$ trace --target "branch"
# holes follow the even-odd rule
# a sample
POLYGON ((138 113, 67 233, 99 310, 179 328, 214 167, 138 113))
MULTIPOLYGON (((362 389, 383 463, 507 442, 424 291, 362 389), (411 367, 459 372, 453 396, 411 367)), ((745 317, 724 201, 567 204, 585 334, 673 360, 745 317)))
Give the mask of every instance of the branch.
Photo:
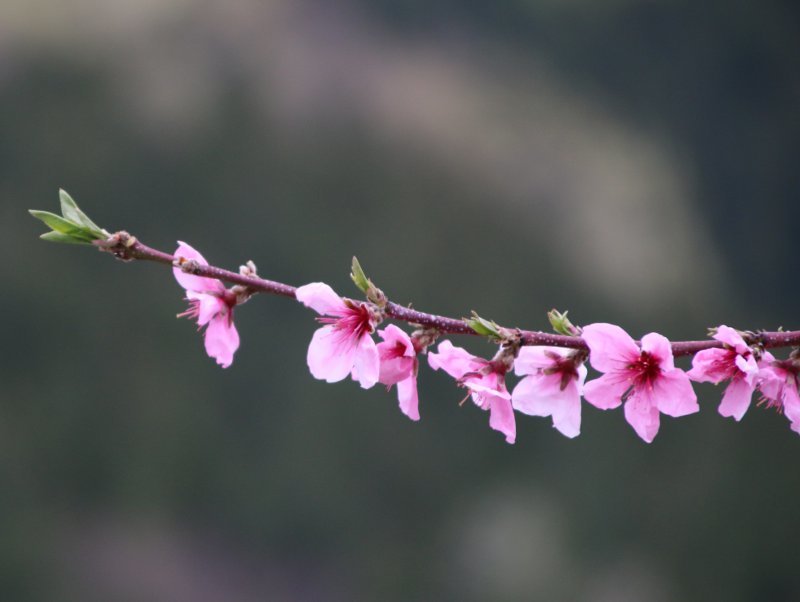
MULTIPOLYGON (((103 251, 109 252, 119 259, 126 261, 140 260, 180 266, 180 259, 139 242, 136 238, 121 230, 105 240, 96 240, 93 244, 103 251)), ((296 287, 290 285, 253 276, 247 276, 211 265, 193 264, 184 268, 189 273, 247 287, 254 292, 277 295, 296 299, 296 287)), ((479 335, 463 320, 415 310, 390 301, 385 306, 385 315, 392 319, 435 329, 442 334, 479 335)), ((523 345, 536 346, 550 346, 584 350, 589 349, 582 337, 502 327, 501 329, 519 334, 523 345)), ((748 332, 744 338, 748 344, 758 344, 766 348, 800 346, 800 330, 794 331, 770 331, 748 332)), ((719 340, 707 339, 671 342, 673 356, 690 356, 702 350, 725 347, 719 340)))

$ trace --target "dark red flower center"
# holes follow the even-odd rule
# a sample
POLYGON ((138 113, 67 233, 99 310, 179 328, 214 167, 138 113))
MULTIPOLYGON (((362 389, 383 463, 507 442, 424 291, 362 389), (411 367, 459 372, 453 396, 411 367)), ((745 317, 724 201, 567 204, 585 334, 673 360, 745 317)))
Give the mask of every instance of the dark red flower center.
POLYGON ((660 377, 661 373, 660 360, 648 352, 642 351, 638 360, 629 365, 628 368, 633 374, 635 386, 652 386, 655 381, 660 377))

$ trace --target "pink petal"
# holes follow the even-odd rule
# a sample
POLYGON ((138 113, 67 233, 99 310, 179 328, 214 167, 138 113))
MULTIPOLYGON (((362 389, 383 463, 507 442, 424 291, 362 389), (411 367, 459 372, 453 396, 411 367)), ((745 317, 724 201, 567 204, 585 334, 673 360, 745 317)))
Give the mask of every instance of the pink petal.
POLYGON ((596 407, 604 410, 613 409, 621 405, 621 397, 631 386, 630 381, 614 372, 612 372, 585 384, 583 391, 584 399, 596 407))
POLYGON ((720 325, 717 329, 717 331, 713 338, 733 348, 737 354, 743 354, 748 353, 749 349, 746 343, 739 333, 736 330, 725 325, 720 325))
POLYGON ((417 355, 410 337, 407 333, 395 325, 391 324, 385 328, 378 332, 385 344, 404 347, 403 355, 412 358, 417 355))
POLYGON ((553 426, 564 435, 570 438, 574 438, 580 434, 581 418, 581 411, 580 396, 576 385, 573 384, 566 387, 559 403, 555 404, 552 414, 553 426))
POLYGON ((343 341, 340 333, 331 326, 325 326, 316 330, 308 347, 307 360, 310 371, 315 378, 329 382, 337 382, 342 380, 350 374, 354 365, 357 348, 356 341, 343 341))
POLYGON ((520 350, 514 364, 515 373, 520 376, 533 374, 542 369, 546 369, 552 367, 555 363, 552 355, 554 354, 560 357, 565 357, 573 350, 554 347, 538 346, 523 346, 520 350))
POLYGON ((298 301, 322 315, 326 315, 335 316, 348 309, 341 297, 335 293, 331 287, 325 283, 315 282, 297 288, 295 294, 298 301))
POLYGON ((473 400, 476 404, 486 410, 489 405, 483 400, 487 400, 491 396, 496 396, 511 400, 511 396, 506 389, 504 382, 497 379, 503 378, 495 373, 491 373, 485 376, 471 377, 466 379, 465 385, 473 392, 473 400))
POLYGON ((228 307, 222 299, 216 296, 204 293, 200 293, 192 291, 187 291, 187 298, 191 300, 196 300, 199 304, 198 309, 197 322, 199 326, 205 325, 213 318, 218 315, 227 315, 229 311, 228 307))
POLYGON ((397 383, 397 390, 400 410, 412 420, 417 421, 420 419, 418 404, 419 406, 416 375, 397 383))
POLYGON ((378 382, 390 386, 409 378, 413 372, 416 362, 415 358, 388 356, 384 356, 381 347, 381 343, 377 345, 380 358, 380 365, 378 382))
POLYGON ((367 389, 375 385, 378 381, 380 369, 380 361, 378 351, 375 342, 369 334, 364 334, 358 342, 355 355, 353 359, 352 372, 353 378, 359 382, 362 388, 367 389))
POLYGON ((731 351, 724 349, 713 348, 698 352, 694 357, 692 361, 692 368, 687 374, 688 377, 696 382, 710 382, 716 384, 730 377, 731 371, 731 351))
POLYGON ((225 316, 220 315, 209 322, 204 334, 204 342, 206 351, 210 357, 215 358, 218 364, 225 368, 229 367, 233 360, 234 352, 238 349, 240 342, 238 333, 233 323, 225 316))
POLYGON ((674 360, 670 342, 666 337, 657 333, 649 333, 642 338, 642 351, 648 353, 659 361, 660 368, 665 371, 674 369, 674 360))
POLYGON ((512 444, 515 442, 516 432, 515 420, 511 403, 508 398, 495 395, 489 397, 490 409, 490 427, 502 433, 506 436, 506 442, 512 444))
POLYGON ((470 354, 462 348, 453 346, 449 340, 444 340, 437 347, 438 352, 428 352, 428 359, 429 365, 435 370, 442 369, 454 378, 459 379, 467 373, 479 370, 483 366, 487 365, 487 361, 470 354))
POLYGON ((679 417, 698 412, 700 407, 690 381, 685 372, 679 369, 673 369, 663 373, 653 384, 653 389, 649 394, 653 405, 663 413, 673 417, 679 417))
POLYGON ((800 396, 795 385, 787 384, 784 390, 783 401, 783 410, 788 419, 792 422, 792 429, 798 432, 796 427, 800 422, 800 396))
POLYGON ((742 376, 731 380, 724 393, 718 410, 721 415, 725 417, 733 417, 736 421, 740 421, 749 407, 754 389, 742 376))
MULTIPOLYGON (((174 276, 178 282, 184 289, 201 293, 206 292, 224 292, 225 286, 219 280, 190 274, 183 271, 178 267, 173 267, 173 272, 174 276)), ((173 255, 177 258, 182 257, 188 260, 193 260, 204 266, 209 265, 201 254, 185 242, 178 241, 178 247, 173 255)))
POLYGON ((627 422, 633 427, 635 431, 644 441, 648 443, 652 442, 659 429, 660 421, 658 408, 647 402, 647 400, 639 398, 635 394, 625 403, 624 412, 627 422))
POLYGON ((618 326, 606 323, 596 323, 583 327, 582 335, 590 350, 590 360, 593 367, 601 372, 608 372, 621 369, 626 365, 635 361, 640 357, 640 350, 631 337, 623 329, 618 326))
POLYGON ((558 403, 562 392, 560 388, 562 378, 557 374, 549 375, 539 374, 523 378, 516 386, 512 393, 512 404, 514 409, 528 415, 537 416, 548 416, 552 414, 553 406, 558 403))
POLYGON ((410 378, 417 365, 416 353, 410 338, 405 332, 393 325, 391 325, 377 333, 385 340, 377 345, 378 352, 380 357, 380 367, 379 382, 389 386, 410 378))
POLYGON ((750 352, 746 357, 742 355, 737 355, 735 359, 735 365, 745 376, 750 384, 752 384, 758 372, 758 365, 754 356, 750 352))

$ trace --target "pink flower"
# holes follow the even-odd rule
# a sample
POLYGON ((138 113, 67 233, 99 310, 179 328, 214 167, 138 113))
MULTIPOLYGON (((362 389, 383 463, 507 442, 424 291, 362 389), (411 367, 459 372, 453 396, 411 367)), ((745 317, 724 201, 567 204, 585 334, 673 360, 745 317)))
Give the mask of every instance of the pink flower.
POLYGON ((713 338, 725 344, 725 348, 708 349, 698 352, 693 359, 693 368, 686 374, 690 379, 699 382, 710 382, 717 384, 724 380, 730 380, 718 410, 722 416, 732 417, 739 422, 749 407, 753 393, 758 384, 757 379, 759 366, 750 348, 737 330, 721 324, 713 338))
POLYGON ((552 347, 535 347, 525 346, 520 349, 514 365, 516 374, 520 376, 527 375, 517 384, 512 394, 512 408, 529 415, 538 416, 552 416, 553 426, 566 436, 572 438, 580 433, 581 414, 580 397, 587 370, 581 361, 576 361, 574 350, 552 347))
POLYGON ((763 360, 766 365, 759 373, 761 391, 768 402, 768 407, 775 407, 784 413, 791 423, 791 429, 800 434, 800 379, 797 365, 793 359, 778 361, 766 351, 763 360))
POLYGON ((406 416, 415 421, 420 419, 418 407, 417 378, 418 362, 416 349, 409 335, 395 325, 390 325, 377 333, 383 338, 383 342, 376 344, 380 360, 380 365, 378 381, 388 387, 396 384, 400 409, 406 416))
POLYGON ((430 366, 435 370, 442 369, 450 375, 458 380, 459 385, 469 389, 474 403, 482 409, 490 411, 490 427, 503 433, 508 443, 514 443, 516 435, 515 420, 511 403, 511 397, 505 386, 505 369, 496 363, 472 355, 462 348, 453 346, 450 341, 444 340, 438 346, 438 353, 430 352, 428 358, 430 366))
MULTIPOLYGON (((232 293, 218 280, 186 273, 178 267, 174 267, 173 272, 177 281, 186 291, 186 299, 189 303, 189 309, 177 317, 189 317, 197 320, 199 328, 206 327, 204 335, 205 350, 209 356, 215 359, 224 369, 231 365, 234 353, 238 348, 240 342, 238 333, 233 322, 233 309, 237 302, 236 295, 232 293)), ((209 265, 201 254, 186 243, 178 241, 179 246, 174 254, 175 257, 194 261, 203 266, 209 265)))
POLYGON ((336 294, 331 287, 323 283, 312 283, 299 287, 296 291, 296 299, 325 317, 317 318, 324 326, 315 332, 308 349, 307 360, 310 371, 315 378, 332 382, 338 382, 350 375, 361 384, 362 388, 371 388, 379 379, 379 353, 370 334, 375 331, 376 317, 368 304, 343 299, 336 294))
POLYGON ((653 440, 658 431, 660 423, 659 412, 675 417, 679 417, 699 411, 696 397, 686 373, 675 367, 670 342, 660 334, 652 333, 644 335, 641 350, 629 335, 618 326, 605 323, 597 323, 583 327, 582 335, 590 350, 590 360, 593 367, 605 375, 586 384, 584 388, 584 398, 600 409, 613 409, 625 401, 625 417, 640 437, 648 443, 653 440))

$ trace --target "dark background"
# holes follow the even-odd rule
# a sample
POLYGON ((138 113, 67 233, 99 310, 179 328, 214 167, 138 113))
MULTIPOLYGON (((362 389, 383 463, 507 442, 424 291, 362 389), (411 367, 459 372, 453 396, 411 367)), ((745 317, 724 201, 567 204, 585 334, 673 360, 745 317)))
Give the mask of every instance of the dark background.
MULTIPOLYGON (((218 265, 233 268, 252 258, 263 276, 296 284, 322 280, 352 295, 347 272, 353 253, 393 300, 457 317, 473 309, 506 325, 546 329, 546 309, 568 309, 575 322, 614 321, 636 336, 654 329, 673 339, 698 338, 719 322, 748 329, 799 328, 797 226, 800 215, 800 13, 793 2, 530 1, 486 2, 251 0, 6 1, 0 10, 0 384, 0 598, 13 601, 416 600, 762 601, 800 599, 797 546, 800 442, 781 415, 753 407, 739 424, 716 415, 719 389, 698 385, 702 412, 680 420, 665 419, 653 445, 640 442, 619 411, 604 413, 584 405, 582 436, 568 441, 541 419, 518 417, 518 444, 509 447, 443 374, 421 370, 421 423, 410 423, 397 409, 395 393, 316 381, 306 372, 305 349, 315 326, 312 312, 282 298, 258 297, 236 312, 243 343, 230 370, 220 370, 205 354, 193 324, 173 318, 184 306, 180 289, 164 266, 118 263, 89 249, 51 245, 36 239, 42 228, 25 209, 57 210, 57 188, 66 188, 95 220, 109 230, 125 229, 167 252, 182 238, 218 265)), ((491 345, 462 339, 455 342, 487 356, 491 345)))

